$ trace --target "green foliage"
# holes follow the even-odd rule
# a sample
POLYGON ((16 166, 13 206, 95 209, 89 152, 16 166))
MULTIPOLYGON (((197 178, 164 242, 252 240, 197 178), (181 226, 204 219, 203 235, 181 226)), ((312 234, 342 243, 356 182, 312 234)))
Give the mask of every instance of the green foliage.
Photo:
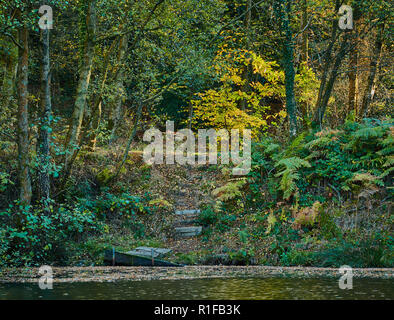
POLYGON ((80 198, 72 205, 63 204, 56 206, 52 204, 49 209, 49 213, 39 207, 23 207, 17 203, 4 210, 0 214, 1 225, 0 230, 1 241, 0 256, 3 264, 15 266, 24 265, 33 265, 51 262, 59 263, 67 261, 67 251, 70 247, 71 242, 78 243, 90 236, 107 232, 108 228, 104 222, 110 218, 120 219, 125 226, 129 228, 136 239, 146 236, 145 226, 138 216, 150 214, 154 208, 148 206, 149 197, 144 198, 124 193, 116 196, 104 190, 103 194, 94 199, 88 198, 80 198))
MULTIPOLYGON (((283 193, 283 199, 288 200, 293 194, 298 199, 303 201, 309 197, 308 192, 322 181, 327 181, 331 189, 337 196, 346 191, 356 190, 356 195, 365 190, 377 189, 382 187, 389 188, 389 177, 392 176, 394 147, 393 131, 389 128, 393 125, 390 120, 379 122, 366 120, 364 124, 348 122, 341 128, 334 130, 324 130, 313 135, 304 133, 300 135, 287 146, 282 147, 271 139, 265 138, 252 146, 252 171, 249 175, 249 182, 252 192, 257 193, 266 188, 263 184, 267 185, 276 178, 280 178, 279 183, 280 189, 283 193)), ((319 199, 315 198, 306 201, 310 204, 319 199)), ((275 189, 271 193, 275 194, 275 189)))
POLYGON ((306 250, 293 249, 281 256, 281 263, 284 265, 301 265, 310 266, 333 267, 339 267, 342 265, 349 265, 353 267, 374 267, 393 266, 393 259, 390 260, 390 255, 389 251, 392 247, 392 243, 383 245, 376 238, 371 238, 360 241, 347 241, 335 242, 330 244, 324 248, 320 248, 316 250, 306 250))
POLYGON ((50 216, 46 211, 36 208, 22 206, 16 203, 0 213, 0 219, 2 222, 0 228, 1 245, 0 248, 0 260, 2 264, 15 266, 30 265, 36 265, 44 263, 55 262, 61 262, 64 257, 65 242, 72 240, 76 241, 87 235, 92 233, 103 232, 105 229, 104 224, 97 220, 96 215, 90 211, 79 206, 66 206, 62 205, 56 208, 50 207, 50 216))
POLYGON ((335 223, 333 214, 325 210, 321 210, 323 211, 318 215, 317 220, 318 220, 321 237, 324 239, 330 240, 334 240, 342 237, 342 232, 339 227, 335 223))
POLYGON ((4 172, 0 172, 0 192, 4 192, 6 191, 8 186, 15 184, 8 178, 10 178, 9 174, 8 174, 4 172))
POLYGON ((247 207, 266 212, 262 224, 256 226, 256 239, 269 239, 270 243, 269 254, 263 260, 267 263, 283 265, 338 266, 345 264, 361 267, 372 266, 392 266, 392 240, 388 235, 392 221, 384 214, 380 217, 380 209, 374 207, 373 203, 382 195, 389 198, 392 191, 392 183, 394 140, 391 120, 379 121, 375 119, 365 119, 363 123, 348 122, 334 130, 328 129, 314 133, 304 132, 287 144, 283 144, 271 138, 264 138, 252 144, 252 170, 249 174, 248 184, 244 189, 249 193, 244 197, 248 200, 247 207), (335 208, 344 203, 345 198, 351 206, 359 206, 360 199, 366 199, 367 212, 362 212, 365 216, 362 224, 352 225, 353 218, 346 212, 350 211, 339 206, 337 215, 335 208), (281 199, 288 201, 279 203, 282 207, 287 203, 291 216, 286 215, 285 208, 275 209, 281 199), (343 221, 350 221, 352 226, 344 229, 343 221))
POLYGON ((207 206, 206 208, 202 210, 199 216, 199 223, 204 226, 208 226, 213 225, 217 223, 219 219, 219 215, 218 214, 211 206, 207 206))
POLYGON ((206 206, 201 212, 199 216, 199 223, 204 226, 208 228, 204 231, 209 236, 212 230, 216 230, 222 233, 230 230, 233 223, 237 218, 236 214, 231 214, 225 211, 221 207, 219 211, 211 206, 206 206))
MULTIPOLYGON (((166 120, 176 120, 176 130, 190 120, 195 127, 252 129, 254 141, 252 147, 252 170, 247 179, 233 179, 212 192, 217 200, 216 207, 205 207, 200 216, 207 241, 218 233, 237 242, 238 247, 230 250, 231 260, 249 264, 264 241, 273 244, 264 260, 283 264, 335 265, 343 261, 341 255, 359 265, 391 265, 393 244, 383 237, 352 242, 352 237, 379 228, 385 229, 391 220, 384 215, 378 221, 376 203, 384 199, 383 208, 393 196, 394 136, 389 94, 393 76, 386 56, 389 51, 389 28, 383 31, 383 46, 376 77, 377 92, 368 110, 369 114, 382 119, 365 119, 360 123, 354 122, 360 115, 347 107, 348 97, 344 92, 346 77, 334 77, 337 73, 329 69, 323 100, 330 86, 334 89, 327 99, 327 111, 320 132, 299 132, 288 142, 287 118, 292 122, 309 125, 319 92, 320 79, 326 79, 319 68, 310 68, 303 58, 292 61, 304 51, 292 30, 303 30, 296 8, 288 1, 256 2, 248 16, 244 1, 178 0, 160 1, 96 0, 96 20, 88 15, 89 0, 49 0, 45 2, 54 8, 56 37, 51 37, 50 48, 53 65, 51 87, 56 116, 43 117, 41 107, 40 44, 30 46, 28 56, 28 107, 23 118, 16 112, 18 79, 15 74, 18 52, 18 32, 24 24, 29 32, 29 44, 39 37, 38 20, 40 16, 36 1, 2 1, 0 8, 0 73, 2 84, 0 102, 0 263, 11 265, 31 265, 43 262, 62 263, 67 255, 65 245, 92 252, 92 261, 96 261, 104 245, 87 241, 88 235, 105 232, 107 223, 126 229, 127 238, 149 238, 149 228, 145 222, 155 210, 172 211, 169 193, 150 201, 149 196, 136 196, 129 193, 129 187, 150 188, 150 177, 156 174, 156 168, 127 161, 119 176, 120 181, 112 181, 113 172, 122 157, 125 133, 136 127, 134 142, 140 142, 142 130, 154 126, 162 128, 166 120), (337 205, 346 212, 348 206, 367 207, 372 221, 364 230, 343 231, 335 216, 323 209, 337 205), (69 172, 64 172, 66 155, 70 150, 63 150, 73 106, 78 85, 85 94, 86 109, 81 113, 80 123, 69 131, 79 134, 69 148, 79 152, 69 172), (22 173, 29 174, 32 185, 32 206, 10 205, 21 193, 19 182, 22 173), (50 195, 57 201, 44 210, 40 201, 40 172, 48 172, 50 179, 50 195), (19 162, 21 133, 18 122, 29 132, 27 147, 28 169, 19 162), (41 128, 49 134, 50 150, 44 161, 40 156, 37 134, 41 128), (78 63, 93 60, 89 80, 79 84, 78 63), (97 151, 87 151, 86 147, 93 133, 97 136, 97 151), (93 40, 89 24, 97 20, 97 34, 93 40), (250 217, 255 218, 253 231, 243 223, 250 217), (128 48, 123 56, 119 39, 127 40, 128 48), (142 118, 137 124, 135 111, 143 107, 142 118), (308 246, 297 248, 294 243, 308 239, 308 246), (94 48, 88 50, 85 43, 91 43, 94 48), (252 247, 251 238, 259 242, 252 247), (46 125, 38 119, 48 119, 46 125)), ((355 13, 364 17, 357 22, 370 31, 372 42, 360 50, 360 55, 368 56, 382 22, 389 26, 392 18, 388 1, 367 2, 361 1, 355 13)), ((316 57, 322 52, 333 54, 327 46, 331 32, 329 23, 314 26, 314 37, 308 37, 310 57, 316 57)), ((327 21, 338 15, 330 1, 308 1, 307 6, 308 15, 327 21)), ((203 167, 216 179, 217 166, 203 167)), ((190 263, 202 261, 190 255, 190 263)), ((336 41, 343 41, 343 33, 336 41)), ((339 48, 338 42, 331 49, 339 48)))
POLYGON ((240 250, 230 252, 229 255, 230 260, 232 265, 248 265, 253 264, 255 255, 252 249, 244 248, 238 249, 240 250))

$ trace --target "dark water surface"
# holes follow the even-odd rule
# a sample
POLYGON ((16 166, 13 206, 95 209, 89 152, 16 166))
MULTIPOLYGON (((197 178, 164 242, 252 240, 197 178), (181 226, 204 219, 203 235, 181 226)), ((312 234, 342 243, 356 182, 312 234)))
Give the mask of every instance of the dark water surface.
POLYGON ((0 299, 103 299, 162 300, 223 299, 255 300, 270 299, 390 299, 394 299, 394 280, 376 279, 353 279, 353 290, 341 290, 338 285, 338 279, 306 279, 284 278, 231 278, 229 279, 170 280, 132 281, 127 281, 100 283, 91 282, 85 283, 54 283, 52 290, 40 290, 37 284, 0 284, 0 299))

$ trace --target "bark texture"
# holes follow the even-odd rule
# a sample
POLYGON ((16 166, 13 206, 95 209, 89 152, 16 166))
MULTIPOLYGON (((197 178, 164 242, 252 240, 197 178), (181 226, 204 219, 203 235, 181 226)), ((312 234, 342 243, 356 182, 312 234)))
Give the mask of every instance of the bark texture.
POLYGON ((21 202, 25 205, 30 205, 32 194, 31 180, 29 170, 29 132, 28 109, 28 57, 29 53, 28 40, 28 30, 26 26, 22 26, 19 30, 19 40, 22 47, 18 53, 17 89, 18 103, 18 148, 18 156, 20 192, 20 196, 21 202))
POLYGON ((50 138, 52 114, 51 96, 50 87, 50 32, 48 28, 41 31, 42 41, 42 60, 41 83, 41 110, 42 114, 39 133, 39 143, 38 145, 40 161, 39 184, 39 196, 44 203, 49 201, 50 197, 50 177, 49 173, 50 167, 50 138))

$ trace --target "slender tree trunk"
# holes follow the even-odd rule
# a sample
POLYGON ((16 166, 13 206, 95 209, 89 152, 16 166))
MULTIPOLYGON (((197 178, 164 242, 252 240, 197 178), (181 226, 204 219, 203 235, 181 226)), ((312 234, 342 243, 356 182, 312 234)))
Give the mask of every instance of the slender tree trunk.
POLYGON ((44 204, 48 202, 50 198, 50 178, 49 174, 50 164, 50 137, 52 117, 51 92, 50 91, 50 32, 48 28, 41 31, 42 39, 42 62, 41 85, 41 110, 42 114, 39 132, 39 153, 40 161, 39 184, 39 195, 44 204))
POLYGON ((107 80, 110 67, 109 60, 110 62, 110 56, 117 42, 115 39, 106 53, 104 61, 105 61, 104 73, 99 92, 96 96, 93 105, 93 113, 91 119, 90 126, 87 126, 86 130, 91 130, 90 134, 89 147, 91 151, 95 151, 97 139, 97 135, 99 130, 102 114, 102 101, 105 85, 107 80))
POLYGON ((125 89, 123 84, 124 78, 124 69, 123 65, 126 55, 128 48, 128 43, 129 37, 125 34, 120 40, 119 47, 118 62, 119 66, 115 76, 115 86, 118 90, 114 100, 113 99, 114 105, 112 112, 113 117, 111 132, 111 136, 110 140, 111 142, 115 140, 117 136, 117 130, 118 130, 123 117, 123 104, 125 100, 125 89))
POLYGON ((336 41, 338 25, 338 21, 336 17, 336 13, 338 12, 340 6, 341 0, 336 0, 335 11, 335 15, 332 20, 331 35, 329 44, 327 49, 324 55, 324 65, 319 90, 318 97, 316 103, 315 112, 312 124, 312 127, 316 127, 319 125, 321 128, 321 123, 319 122, 321 110, 321 106, 322 100, 326 87, 330 66, 332 62, 332 58, 331 57, 333 48, 336 41))
POLYGON ((94 152, 96 148, 97 138, 98 131, 100 126, 102 114, 102 98, 100 97, 95 100, 93 112, 92 117, 92 121, 90 129, 92 131, 91 133, 91 137, 89 141, 89 147, 90 151, 94 152))
POLYGON ((287 0, 283 2, 285 7, 285 12, 283 12, 283 26, 285 34, 285 38, 283 47, 283 59, 285 75, 286 106, 289 119, 290 131, 290 136, 292 137, 296 136, 297 132, 297 109, 294 91, 295 72, 294 65, 294 48, 293 37, 291 28, 290 24, 291 4, 291 0, 287 0))
MULTIPOLYGON (((302 7, 302 20, 301 29, 302 35, 301 58, 301 67, 303 68, 308 66, 309 57, 308 54, 308 34, 306 29, 307 27, 308 19, 307 4, 307 0, 303 0, 302 7)), ((305 129, 308 125, 308 106, 307 102, 301 102, 300 105, 300 109, 302 116, 302 124, 305 129)))
POLYGON ((370 68, 366 87, 363 96, 362 104, 360 110, 359 114, 359 118, 367 117, 369 106, 374 96, 375 90, 374 86, 375 82, 376 72, 377 74, 377 68, 379 61, 383 42, 384 24, 382 23, 378 29, 378 33, 376 37, 376 40, 374 44, 373 53, 370 63, 370 68))
POLYGON ((339 69, 344 58, 347 52, 348 42, 348 38, 349 37, 345 36, 338 53, 337 53, 331 73, 322 96, 320 104, 315 113, 314 118, 314 122, 320 124, 321 128, 323 121, 326 110, 332 91, 336 79, 338 75, 339 69))
POLYGON ((302 37, 302 48, 301 59, 307 66, 309 60, 308 53, 308 48, 309 44, 308 39, 308 33, 306 29, 308 21, 308 11, 307 0, 303 0, 302 7, 302 21, 301 30, 303 30, 302 37))
POLYGON ((188 124, 188 129, 190 130, 192 129, 193 113, 193 106, 192 101, 193 97, 193 93, 190 93, 189 98, 189 107, 188 124))
MULTIPOLYGON (((356 101, 357 85, 357 63, 358 59, 357 48, 355 48, 351 53, 349 63, 349 72, 348 76, 349 80, 348 104, 348 113, 352 112, 352 111, 356 110, 357 100, 356 101)), ((355 42, 353 46, 356 46, 355 42)))
POLYGON ((129 151, 130 151, 131 145, 135 137, 142 114, 143 104, 139 101, 138 104, 135 121, 133 126, 130 132, 128 141, 123 155, 122 160, 117 169, 114 176, 110 179, 112 181, 118 177, 127 159, 129 151))
POLYGON ((84 114, 90 81, 94 51, 94 44, 96 28, 95 0, 90 0, 87 7, 86 18, 86 30, 83 55, 80 67, 79 78, 74 109, 68 134, 66 144, 65 172, 70 172, 70 160, 72 159, 78 145, 79 138, 84 114))
POLYGON ((357 107, 357 91, 358 87, 357 80, 358 58, 358 41, 359 41, 356 28, 357 28, 357 24, 355 19, 352 39, 351 40, 351 48, 349 60, 349 72, 348 76, 349 80, 348 101, 348 114, 351 112, 356 111, 357 107))
POLYGON ((18 102, 18 156, 19 172, 20 194, 20 200, 25 205, 30 205, 32 194, 31 180, 29 170, 29 133, 28 110, 28 57, 29 53, 28 40, 28 28, 24 25, 19 28, 19 41, 22 47, 18 52, 17 90, 18 102))
MULTIPOLYGON (((111 143, 117 139, 117 133, 119 129, 120 124, 123 118, 124 109, 123 111, 124 96, 123 95, 121 96, 117 96, 117 100, 113 102, 112 118, 111 129, 110 141, 111 143)), ((122 84, 118 87, 120 91, 124 91, 125 89, 122 82, 122 84)))
MULTIPOLYGON (((244 21, 244 25, 246 37, 246 42, 245 46, 246 50, 250 50, 251 26, 251 12, 252 2, 251 0, 247 0, 246 5, 246 9, 247 13, 246 13, 244 21)), ((242 86, 242 92, 249 92, 250 88, 250 73, 251 65, 249 64, 244 66, 243 75, 244 84, 242 86)), ((245 111, 247 106, 247 101, 245 98, 240 101, 240 108, 245 111)))

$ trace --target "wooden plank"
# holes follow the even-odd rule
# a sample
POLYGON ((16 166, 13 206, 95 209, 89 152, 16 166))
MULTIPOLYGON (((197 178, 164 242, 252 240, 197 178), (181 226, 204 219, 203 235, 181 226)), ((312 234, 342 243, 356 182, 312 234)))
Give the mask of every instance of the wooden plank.
MULTIPOLYGON (((154 260, 150 257, 134 255, 129 254, 120 252, 115 252, 115 264, 119 266, 159 266, 176 267, 183 266, 178 264, 167 261, 155 259, 154 260)), ((113 255, 112 249, 110 250, 106 250, 104 254, 104 261, 107 263, 112 265, 112 261, 113 255)))
POLYGON ((172 251, 171 249, 163 248, 143 247, 139 247, 130 251, 126 252, 127 254, 136 255, 140 255, 142 256, 158 258, 163 257, 172 251), (152 253, 153 250, 153 255, 152 253))

